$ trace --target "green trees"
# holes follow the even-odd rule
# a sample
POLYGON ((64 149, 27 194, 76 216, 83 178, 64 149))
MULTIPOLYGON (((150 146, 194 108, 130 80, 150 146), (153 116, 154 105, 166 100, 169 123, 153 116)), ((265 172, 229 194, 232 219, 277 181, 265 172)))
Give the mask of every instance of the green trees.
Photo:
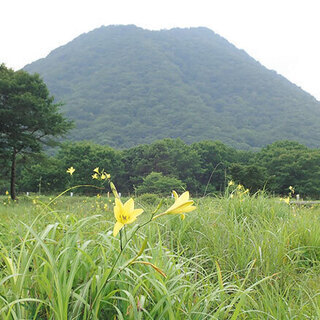
MULTIPOLYGON (((94 185, 101 186, 96 180, 92 179, 93 170, 97 167, 104 170, 112 175, 112 179, 117 182, 117 186, 122 188, 118 191, 127 192, 127 189, 123 189, 123 180, 124 176, 122 159, 119 151, 113 149, 107 146, 98 145, 91 142, 84 141, 76 143, 66 142, 62 143, 59 150, 55 156, 51 157, 44 157, 41 163, 32 163, 29 167, 24 169, 21 175, 22 177, 19 186, 26 191, 38 191, 40 180, 41 182, 41 191, 48 193, 53 192, 60 192, 70 187, 70 175, 66 173, 67 168, 74 167, 75 171, 72 176, 72 185, 94 185)), ((82 188, 80 192, 100 192, 95 189, 89 188, 82 188)))
POLYGON ((154 193, 152 194, 166 195, 168 196, 171 192, 172 190, 176 190, 177 192, 181 192, 185 190, 186 184, 180 180, 174 177, 169 177, 165 176, 161 173, 157 172, 151 172, 150 174, 143 179, 143 183, 136 189, 137 194, 154 193))
POLYGON ((265 147, 258 153, 256 155, 254 162, 266 170, 267 184, 267 189, 278 194, 283 194, 288 192, 289 186, 297 186, 301 185, 302 173, 298 168, 297 163, 302 156, 312 150, 296 142, 290 141, 279 141, 265 147))
POLYGON ((259 152, 256 155, 254 162, 261 167, 265 168, 267 184, 266 189, 278 194, 287 194, 289 186, 294 186, 296 193, 300 193, 301 195, 316 198, 320 196, 320 149, 312 149, 293 141, 278 141, 264 148, 259 152))
POLYGON ((132 26, 111 26, 100 28, 86 34, 55 50, 47 57, 26 66, 26 70, 39 73, 44 76, 50 89, 56 97, 66 102, 65 110, 70 118, 74 119, 77 125, 70 138, 75 141, 89 140, 121 149, 149 143, 166 137, 179 138, 188 143, 204 140, 219 140, 240 149, 259 148, 280 138, 299 141, 309 146, 319 147, 320 135, 320 112, 319 103, 312 97, 273 71, 268 70, 241 50, 237 49, 227 41, 208 29, 200 28, 148 31, 132 26))
POLYGON ((124 180, 128 182, 128 184, 136 187, 143 182, 143 178, 152 172, 160 172, 164 175, 174 177, 185 182, 187 189, 193 192, 197 191, 198 185, 198 177, 201 171, 200 162, 200 158, 196 151, 180 139, 164 139, 155 142, 149 145, 141 145, 122 152, 124 164, 124 171, 126 176, 124 180))
POLYGON ((242 165, 244 164, 235 163, 230 165, 229 171, 232 178, 235 182, 239 184, 244 185, 252 192, 256 192, 265 188, 265 185, 268 181, 265 168, 262 167, 256 164, 242 165))
MULTIPOLYGON (((136 147, 119 151, 107 146, 103 146, 89 142, 72 143, 68 142, 63 143, 55 156, 47 156, 37 153, 37 158, 29 158, 23 169, 16 170, 19 177, 17 186, 20 190, 34 192, 39 191, 49 193, 61 192, 71 185, 94 185, 101 187, 100 181, 92 179, 93 169, 97 167, 111 174, 113 180, 117 185, 118 191, 125 195, 136 191, 139 195, 143 193, 169 194, 174 188, 181 193, 185 188, 195 195, 214 194, 223 193, 230 179, 243 185, 253 193, 262 189, 274 194, 287 195, 290 185, 303 197, 320 198, 320 149, 310 149, 296 142, 284 141, 279 141, 268 146, 257 152, 251 152, 239 151, 220 142, 204 141, 188 145, 179 139, 163 139, 148 145, 140 145, 136 147), (71 177, 66 171, 70 167, 74 167, 75 171, 71 177)), ((93 193, 104 191, 90 188, 81 188, 78 192, 93 193)), ((0 185, 1 191, 6 190, 0 185)))
POLYGON ((228 168, 230 164, 238 160, 236 160, 237 151, 233 148, 229 147, 222 143, 218 141, 201 141, 192 145, 192 148, 198 155, 200 159, 200 166, 201 170, 197 176, 198 180, 198 187, 202 193, 206 192, 210 192, 223 191, 227 182, 228 177, 227 176, 228 168))
POLYGON ((16 170, 17 156, 20 155, 28 156, 39 152, 42 148, 43 144, 51 145, 55 142, 54 138, 64 134, 72 127, 72 123, 64 118, 59 111, 59 104, 54 103, 54 98, 49 95, 49 92, 44 82, 37 74, 31 75, 24 71, 15 71, 7 68, 2 64, 0 67, 0 143, 1 153, 10 159, 10 191, 12 199, 16 199, 15 183, 16 185, 16 170))
POLYGON ((73 180, 75 185, 81 185, 94 184, 95 180, 92 179, 93 169, 97 167, 104 170, 112 175, 112 179, 116 182, 118 187, 122 176, 123 175, 122 168, 123 167, 119 151, 113 149, 107 146, 98 145, 91 142, 84 141, 76 143, 67 142, 62 145, 60 150, 57 155, 57 160, 58 158, 61 164, 61 170, 65 173, 66 169, 72 166, 76 169, 73 175, 73 180))

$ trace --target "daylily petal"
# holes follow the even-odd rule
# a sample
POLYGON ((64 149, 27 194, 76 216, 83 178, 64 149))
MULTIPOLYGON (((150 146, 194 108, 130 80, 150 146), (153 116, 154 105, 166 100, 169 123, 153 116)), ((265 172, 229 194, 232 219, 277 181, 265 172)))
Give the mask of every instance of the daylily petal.
POLYGON ((123 208, 123 205, 120 199, 116 198, 115 199, 115 205, 121 208, 123 208))
POLYGON ((121 209, 120 206, 116 205, 114 207, 114 216, 116 220, 119 220, 120 218, 121 213, 121 209))
POLYGON ((196 209, 196 207, 194 206, 184 206, 186 207, 181 207, 180 210, 184 213, 190 212, 196 209))
POLYGON ((133 216, 129 218, 126 222, 126 224, 130 224, 134 222, 137 218, 136 216, 133 216))
POLYGON ((124 224, 121 223, 117 221, 115 225, 114 224, 113 235, 114 236, 116 237, 117 235, 124 225, 124 224))
POLYGON ((131 213, 134 209, 134 201, 131 197, 123 206, 125 211, 129 213, 131 213))
POLYGON ((188 201, 189 199, 189 191, 184 192, 180 197, 179 197, 177 201, 178 203, 182 203, 188 201))
POLYGON ((174 196, 175 200, 178 200, 178 195, 176 191, 174 189, 172 192, 174 196))
POLYGON ((179 213, 181 212, 181 208, 184 208, 192 205, 194 202, 193 200, 189 200, 184 203, 178 204, 177 203, 173 204, 170 208, 166 210, 166 212, 171 213, 179 213))
POLYGON ((137 216, 136 217, 142 214, 144 210, 142 209, 136 209, 133 211, 133 215, 137 216))
POLYGON ((140 214, 143 214, 141 213, 145 210, 141 209, 135 209, 132 213, 132 215, 126 223, 129 224, 135 221, 140 214))
POLYGON ((169 214, 176 214, 190 212, 196 209, 196 207, 194 206, 188 205, 184 205, 167 212, 169 214))
POLYGON ((190 212, 196 209, 196 208, 197 207, 193 206, 194 202, 193 200, 189 200, 189 193, 188 191, 184 192, 179 198, 175 191, 173 191, 173 192, 175 199, 175 203, 169 208, 164 212, 155 216, 154 216, 152 220, 154 220, 164 215, 169 214, 180 214, 182 221, 185 217, 184 213, 189 212, 190 212))
POLYGON ((184 203, 184 202, 189 201, 189 192, 187 191, 185 192, 177 199, 173 205, 175 207, 179 206, 184 203))

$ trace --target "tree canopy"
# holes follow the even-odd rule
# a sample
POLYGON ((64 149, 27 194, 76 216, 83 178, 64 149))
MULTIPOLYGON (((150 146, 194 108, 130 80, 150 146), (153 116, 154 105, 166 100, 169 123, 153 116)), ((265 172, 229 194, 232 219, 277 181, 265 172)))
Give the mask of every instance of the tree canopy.
MULTIPOLYGON (((95 185, 101 188, 101 183, 91 177, 96 166, 110 174, 117 185, 118 191, 125 195, 134 193, 139 194, 147 192, 159 193, 169 195, 174 187, 181 192, 185 189, 198 196, 223 193, 231 180, 242 185, 253 193, 262 189, 273 194, 287 196, 291 185, 301 197, 320 198, 320 149, 314 149, 308 148, 296 142, 286 141, 278 141, 257 152, 245 151, 240 151, 225 145, 218 141, 204 141, 188 145, 179 139, 164 139, 148 145, 143 145, 119 151, 107 146, 98 145, 91 142, 64 142, 55 156, 46 156, 30 159, 23 169, 18 170, 18 191, 40 191, 48 193, 65 191, 71 185, 95 185), (70 166, 76 169, 71 177, 66 171, 70 166)), ((94 188, 82 188, 76 193, 96 193, 101 191, 94 188)), ((0 180, 0 192, 7 190, 0 180)))
POLYGON ((31 75, 25 71, 15 71, 2 64, 0 67, 0 145, 2 156, 10 159, 11 167, 11 197, 15 200, 15 187, 16 165, 17 155, 30 155, 41 152, 43 144, 51 145, 55 142, 54 137, 64 135, 72 126, 72 122, 66 119, 59 111, 61 104, 54 103, 54 98, 50 95, 46 85, 38 74, 31 75))
POLYGON ((147 144, 163 138, 180 138, 188 144, 204 140, 219 140, 228 145, 241 149, 257 149, 280 139, 294 140, 311 147, 320 147, 320 103, 310 95, 275 72, 267 69, 247 54, 207 28, 178 29, 155 31, 150 31, 132 26, 110 26, 100 28, 80 36, 64 46, 52 51, 46 58, 36 61, 24 68, 29 71, 40 73, 44 78, 51 92, 60 100, 65 102, 63 109, 69 118, 75 120, 76 128, 71 132, 69 139, 74 141, 89 140, 96 143, 122 149, 142 144, 147 144))

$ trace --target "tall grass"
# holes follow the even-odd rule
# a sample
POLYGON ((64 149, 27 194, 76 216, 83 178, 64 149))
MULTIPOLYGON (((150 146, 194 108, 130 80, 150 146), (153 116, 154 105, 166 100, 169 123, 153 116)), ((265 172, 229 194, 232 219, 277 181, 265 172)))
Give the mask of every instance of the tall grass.
MULTIPOLYGON (((22 199, 18 202, 0 206, 0 319, 209 319, 320 319, 319 297, 320 209, 293 207, 260 193, 253 196, 228 193, 223 197, 197 199, 198 210, 188 214, 184 221, 175 216, 164 217, 138 231, 132 238, 119 259, 119 239, 112 236, 113 220, 112 204, 106 198, 62 197, 48 207, 42 204, 49 202, 48 198, 22 199), (145 244, 146 238, 147 244, 143 252, 134 263, 129 264, 145 244)), ((138 198, 135 202, 150 212, 156 207, 149 202, 138 198)), ((134 226, 126 226, 128 235, 134 226)), ((170 205, 169 199, 165 205, 170 205)))

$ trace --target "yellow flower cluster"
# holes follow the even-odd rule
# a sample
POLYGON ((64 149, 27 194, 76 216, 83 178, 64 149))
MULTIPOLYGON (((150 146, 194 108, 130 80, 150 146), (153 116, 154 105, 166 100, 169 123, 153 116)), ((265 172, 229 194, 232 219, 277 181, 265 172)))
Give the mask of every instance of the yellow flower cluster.
POLYGON ((282 201, 286 203, 286 204, 290 204, 290 200, 294 194, 295 193, 295 189, 291 186, 290 185, 288 189, 289 189, 288 197, 284 198, 280 198, 280 201, 282 201))
MULTIPOLYGON (((114 216, 117 221, 114 227, 113 231, 113 235, 116 236, 123 227, 127 224, 133 223, 137 218, 143 211, 143 209, 134 209, 134 201, 131 197, 124 205, 119 198, 115 198, 114 216)), ((196 209, 194 205, 193 207, 194 201, 189 199, 189 192, 187 191, 185 192, 179 197, 177 193, 174 190, 173 192, 175 199, 174 204, 164 212, 153 217, 152 220, 154 220, 164 215, 171 214, 180 214, 181 218, 182 219, 186 218, 185 217, 184 213, 190 212, 196 209)))
MULTIPOLYGON (((137 217, 143 213, 144 209, 134 209, 134 200, 131 198, 123 204, 120 199, 120 197, 114 185, 110 180, 111 179, 111 175, 107 173, 104 169, 100 170, 98 166, 93 170, 92 179, 98 180, 102 181, 109 180, 110 187, 115 197, 114 216, 116 220, 113 231, 113 235, 117 236, 120 231, 126 224, 130 224, 137 220, 137 217)), ((175 190, 173 193, 175 200, 174 204, 165 211, 159 214, 154 216, 154 212, 149 222, 158 218, 165 215, 174 214, 179 214, 182 220, 185 218, 185 213, 190 212, 196 209, 194 205, 194 201, 189 199, 189 192, 187 191, 185 192, 179 197, 175 190)), ((72 176, 75 170, 72 166, 65 171, 72 176)), ((109 207, 105 204, 104 208, 106 211, 109 207)), ((99 193, 96 198, 100 198, 101 196, 99 193)))
POLYGON ((280 201, 282 201, 286 203, 286 204, 290 204, 290 197, 285 197, 287 198, 280 198, 280 201))
POLYGON ((249 194, 249 189, 246 189, 243 185, 239 184, 236 187, 235 185, 234 181, 230 180, 232 181, 229 181, 228 186, 229 187, 235 186, 235 187, 229 189, 231 189, 231 190, 229 197, 232 198, 236 196, 237 197, 241 199, 243 195, 249 194))
POLYGON ((75 168, 74 170, 73 166, 72 166, 65 171, 71 175, 75 172, 75 168))
POLYGON ((100 180, 104 180, 112 178, 111 177, 111 175, 105 172, 103 168, 101 172, 100 173, 99 167, 97 167, 93 170, 94 172, 93 176, 92 174, 92 179, 100 180))

